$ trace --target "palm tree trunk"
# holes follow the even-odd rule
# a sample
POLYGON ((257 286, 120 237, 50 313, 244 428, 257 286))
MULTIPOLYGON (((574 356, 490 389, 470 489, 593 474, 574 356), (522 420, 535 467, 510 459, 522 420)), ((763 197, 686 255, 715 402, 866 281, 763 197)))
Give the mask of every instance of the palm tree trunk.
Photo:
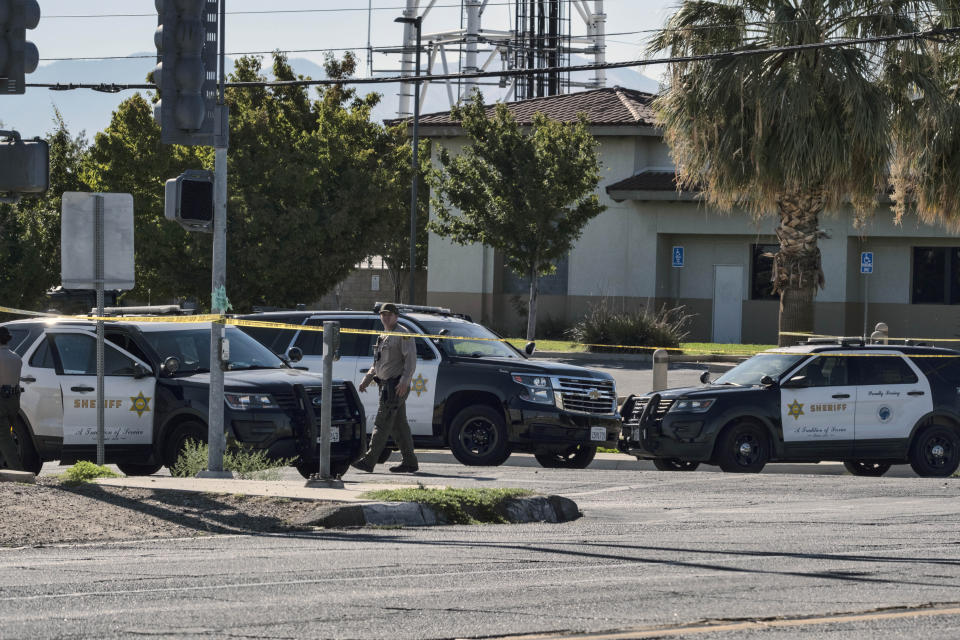
POLYGON ((537 308, 538 284, 538 275, 535 265, 530 269, 530 285, 528 307, 527 330, 526 340, 531 341, 535 340, 535 335, 537 308))
POLYGON ((820 189, 782 194, 778 200, 780 224, 776 231, 780 244, 780 249, 774 257, 773 281, 774 291, 780 293, 778 346, 785 346, 802 342, 802 337, 785 333, 812 333, 814 326, 814 299, 817 289, 823 287, 824 283, 818 239, 826 235, 819 227, 819 216, 824 208, 824 194, 820 189))

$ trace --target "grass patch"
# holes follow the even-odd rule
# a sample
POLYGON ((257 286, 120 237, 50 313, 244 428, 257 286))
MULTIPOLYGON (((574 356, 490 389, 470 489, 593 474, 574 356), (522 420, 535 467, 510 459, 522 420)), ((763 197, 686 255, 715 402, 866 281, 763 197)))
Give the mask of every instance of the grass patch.
MULTIPOLYGON (((251 449, 239 446, 232 446, 224 452, 223 466, 224 470, 233 472, 240 479, 250 479, 276 481, 280 479, 282 470, 294 463, 295 458, 274 459, 268 458, 265 451, 251 449)), ((177 461, 170 470, 172 477, 195 477, 199 472, 208 468, 208 445, 188 439, 177 461)))
POLYGON ((68 468, 64 473, 59 476, 61 481, 65 484, 72 485, 76 485, 86 483, 97 478, 114 478, 121 477, 121 474, 115 472, 105 466, 99 465, 89 461, 80 461, 68 468))
POLYGON ((427 505, 444 514, 450 524, 508 523, 506 519, 498 513, 498 506, 507 499, 534 495, 531 491, 523 489, 464 489, 448 487, 444 489, 427 488, 422 486, 410 488, 379 490, 364 493, 362 497, 374 500, 401 502, 415 502, 427 505))

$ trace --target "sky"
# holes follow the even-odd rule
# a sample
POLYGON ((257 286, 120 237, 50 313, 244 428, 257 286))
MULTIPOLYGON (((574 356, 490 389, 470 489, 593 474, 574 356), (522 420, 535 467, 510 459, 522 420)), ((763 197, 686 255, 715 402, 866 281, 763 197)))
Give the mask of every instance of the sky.
MULTIPOLYGON (((151 57, 134 60, 96 60, 100 57, 119 57, 155 53, 153 38, 156 22, 155 0, 39 0, 42 16, 38 28, 28 32, 28 38, 38 46, 42 68, 27 77, 27 82, 141 82, 155 64, 151 57)), ((360 75, 366 75, 366 48, 368 40, 368 3, 374 7, 370 24, 370 41, 374 47, 400 46, 403 27, 392 20, 401 14, 406 0, 227 0, 226 47, 228 53, 268 52, 277 49, 291 51, 290 58, 321 64, 324 54, 317 50, 355 48, 363 65, 360 75), (271 13, 243 13, 267 10, 271 13)), ((82 91, 54 92, 32 87, 26 96, 4 96, 0 102, 0 120, 6 126, 17 126, 24 135, 42 135, 36 128, 49 129, 53 106, 60 110, 73 130, 85 129, 89 135, 107 125, 110 111, 132 91, 113 95, 82 91)), ((608 62, 645 58, 645 47, 651 30, 663 25, 678 0, 606 0, 603 5, 607 16, 608 62)), ((436 5, 425 18, 423 30, 426 41, 431 33, 460 27, 460 0, 436 0, 436 5)), ((503 0, 489 0, 484 17, 484 28, 507 29, 513 4, 503 0)), ((399 67, 397 57, 374 53, 374 71, 392 76, 399 67)), ((395 110, 396 97, 385 95, 385 112, 395 110)), ((630 73, 614 77, 614 81, 630 82, 630 73)), ((659 70, 647 67, 645 75, 656 77, 659 70)), ((574 33, 583 33, 582 23, 574 22, 574 33)), ((305 64, 306 70, 299 72, 316 71, 315 66, 305 64)))

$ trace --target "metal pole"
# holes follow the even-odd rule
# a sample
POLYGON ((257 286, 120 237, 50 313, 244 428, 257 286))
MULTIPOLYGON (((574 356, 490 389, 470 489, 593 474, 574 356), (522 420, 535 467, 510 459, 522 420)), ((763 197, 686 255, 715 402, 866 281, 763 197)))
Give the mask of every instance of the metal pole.
MULTIPOLYGON (((227 157, 227 109, 224 103, 225 28, 226 0, 220 0, 219 75, 219 102, 221 130, 218 140, 223 141, 215 147, 214 208, 212 271, 212 295, 211 312, 215 314, 225 314, 226 249, 227 157)), ((223 462, 226 440, 224 420, 224 363, 221 357, 225 341, 225 324, 216 322, 211 322, 210 361, 209 419, 208 432, 208 472, 223 474, 223 462)))
POLYGON ((418 17, 414 24, 416 32, 415 87, 412 140, 412 170, 410 224, 410 252, 408 304, 415 304, 416 237, 419 164, 419 136, 418 123, 420 107, 420 69, 422 25, 422 17, 418 17))
POLYGON ((105 401, 104 378, 104 323, 102 319, 104 311, 104 200, 102 195, 94 195, 95 209, 95 241, 94 239, 96 300, 98 319, 96 325, 96 359, 97 393, 96 401, 97 417, 96 461, 99 466, 105 464, 105 413, 104 409, 105 401))
POLYGON ((868 302, 869 280, 869 276, 866 274, 863 275, 864 283, 864 305, 863 328, 863 335, 866 340, 868 334, 868 302))
POLYGON ((340 325, 336 322, 323 322, 323 356, 322 371, 323 379, 321 395, 321 422, 319 468, 319 474, 321 478, 326 480, 331 478, 330 465, 330 454, 332 419, 332 393, 333 365, 340 325))

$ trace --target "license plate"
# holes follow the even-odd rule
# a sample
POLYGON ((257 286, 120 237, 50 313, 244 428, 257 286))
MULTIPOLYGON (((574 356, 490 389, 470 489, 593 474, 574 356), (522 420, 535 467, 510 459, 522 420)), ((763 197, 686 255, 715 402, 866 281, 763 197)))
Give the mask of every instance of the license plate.
MULTIPOLYGON (((340 431, 338 427, 332 425, 330 432, 330 443, 336 443, 340 442, 340 431)), ((320 444, 321 440, 321 436, 318 436, 317 443, 320 444)))
POLYGON ((605 427, 591 427, 590 437, 591 441, 605 441, 607 438, 607 431, 605 427))
POLYGON ((640 441, 642 440, 641 436, 641 432, 640 428, 633 428, 632 431, 632 440, 636 441, 640 441))

